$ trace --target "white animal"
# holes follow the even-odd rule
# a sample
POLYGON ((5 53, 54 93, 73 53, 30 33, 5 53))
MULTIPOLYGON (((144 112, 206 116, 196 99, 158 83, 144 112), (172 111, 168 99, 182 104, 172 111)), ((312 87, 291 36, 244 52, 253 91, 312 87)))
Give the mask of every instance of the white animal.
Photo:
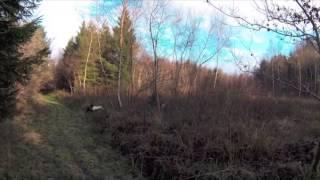
POLYGON ((103 106, 97 106, 92 104, 87 108, 87 112, 92 112, 100 110, 103 110, 104 109, 103 106))

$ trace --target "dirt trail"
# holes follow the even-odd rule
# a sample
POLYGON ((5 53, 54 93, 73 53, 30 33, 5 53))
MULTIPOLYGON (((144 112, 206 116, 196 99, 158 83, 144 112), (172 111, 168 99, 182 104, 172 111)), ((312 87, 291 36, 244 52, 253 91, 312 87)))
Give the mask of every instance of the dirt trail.
POLYGON ((107 144, 101 141, 93 132, 90 125, 87 121, 83 112, 76 112, 60 103, 52 96, 45 96, 42 101, 47 110, 37 113, 29 124, 22 137, 23 141, 11 142, 7 149, 11 157, 5 167, 0 168, 0 178, 5 177, 9 179, 109 179, 122 179, 127 180, 140 178, 134 178, 126 160, 124 159, 107 144))

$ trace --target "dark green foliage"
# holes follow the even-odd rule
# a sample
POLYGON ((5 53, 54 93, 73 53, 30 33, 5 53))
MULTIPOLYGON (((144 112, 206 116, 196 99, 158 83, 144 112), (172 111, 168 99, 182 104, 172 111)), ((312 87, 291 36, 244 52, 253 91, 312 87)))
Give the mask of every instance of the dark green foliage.
POLYGON ((117 59, 118 57, 116 53, 115 40, 111 34, 110 31, 109 27, 105 24, 102 29, 101 36, 101 44, 102 48, 101 55, 102 62, 104 69, 100 68, 101 71, 104 78, 104 80, 105 84, 110 85, 114 85, 117 78, 117 59))
POLYGON ((57 78, 57 84, 58 88, 70 90, 77 90, 84 89, 83 80, 86 79, 86 87, 107 87, 114 86, 117 80, 118 71, 119 57, 122 56, 122 72, 121 70, 123 84, 125 85, 130 82, 131 78, 134 54, 134 50, 136 42, 132 23, 129 15, 129 11, 126 9, 124 10, 123 44, 120 48, 120 27, 121 25, 120 18, 117 26, 113 28, 113 33, 112 35, 107 24, 103 24, 101 29, 92 23, 86 24, 84 21, 76 37, 72 38, 68 43, 65 49, 64 56, 58 65, 57 78), (91 50, 90 47, 90 42, 92 39, 91 50), (88 64, 87 62, 88 52, 89 53, 88 64))
POLYGON ((124 14, 119 17, 117 26, 113 28, 115 45, 118 56, 122 56, 122 80, 125 82, 129 82, 130 80, 132 66, 133 60, 133 55, 134 57, 133 51, 136 41, 133 25, 131 20, 130 17, 128 9, 124 7, 123 13, 124 14), (122 29, 123 31, 123 44, 121 48, 120 45, 120 38, 121 16, 125 17, 124 18, 124 24, 122 29))
POLYGON ((46 48, 40 51, 35 56, 29 57, 21 57, 24 55, 19 51, 21 46, 29 41, 38 26, 39 19, 35 19, 31 21, 27 21, 32 15, 32 11, 37 7, 39 0, 2 0, 0 3, 0 89, 0 119, 7 117, 13 110, 15 106, 15 97, 17 92, 16 85, 18 83, 23 83, 28 80, 28 76, 32 69, 32 65, 36 63, 40 63, 39 59, 48 53, 46 48))
POLYGON ((116 79, 116 73, 117 69, 115 64, 114 64, 116 56, 114 53, 114 41, 112 36, 107 25, 103 25, 101 29, 100 29, 92 23, 86 24, 84 21, 79 32, 76 37, 70 39, 65 49, 64 56, 62 60, 58 63, 57 84, 58 88, 70 90, 74 89, 76 91, 80 90, 84 88, 83 83, 84 77, 86 74, 86 87, 90 88, 100 86, 100 87, 112 85, 116 79), (90 46, 90 41, 92 40, 91 49, 90 46), (86 62, 88 57, 88 63, 86 62))
POLYGON ((78 47, 78 43, 76 41, 75 43, 75 38, 71 38, 68 42, 68 43, 64 51, 64 56, 72 55, 74 52, 75 54, 75 52, 78 47))

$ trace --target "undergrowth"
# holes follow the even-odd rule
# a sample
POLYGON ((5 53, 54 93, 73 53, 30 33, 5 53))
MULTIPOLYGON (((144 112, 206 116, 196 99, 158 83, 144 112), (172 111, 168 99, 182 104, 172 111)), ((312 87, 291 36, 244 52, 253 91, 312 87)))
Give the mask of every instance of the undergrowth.
MULTIPOLYGON (((234 92, 231 90, 218 92, 206 96, 172 97, 163 97, 162 100, 165 104, 159 113, 156 108, 149 105, 147 100, 138 99, 133 104, 129 104, 120 110, 111 104, 113 97, 78 97, 84 105, 94 102, 104 105, 105 111, 86 115, 94 121, 92 121, 97 133, 105 132, 100 138, 109 138, 111 146, 118 150, 124 155, 131 159, 131 166, 141 171, 146 178, 162 180, 169 179, 304 179, 310 179, 310 167, 312 163, 316 144, 320 136, 320 113, 318 112, 319 104, 312 100, 285 97, 279 98, 252 95, 234 92), (105 113, 110 114, 107 119, 105 113)), ((70 98, 69 102, 76 102, 70 98)))

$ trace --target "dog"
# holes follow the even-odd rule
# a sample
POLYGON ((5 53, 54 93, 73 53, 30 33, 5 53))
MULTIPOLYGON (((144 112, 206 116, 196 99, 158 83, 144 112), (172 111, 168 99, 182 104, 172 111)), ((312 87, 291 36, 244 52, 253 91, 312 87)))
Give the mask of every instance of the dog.
POLYGON ((88 108, 87 106, 86 112, 94 112, 99 110, 103 110, 104 109, 103 106, 98 106, 91 104, 88 108))

